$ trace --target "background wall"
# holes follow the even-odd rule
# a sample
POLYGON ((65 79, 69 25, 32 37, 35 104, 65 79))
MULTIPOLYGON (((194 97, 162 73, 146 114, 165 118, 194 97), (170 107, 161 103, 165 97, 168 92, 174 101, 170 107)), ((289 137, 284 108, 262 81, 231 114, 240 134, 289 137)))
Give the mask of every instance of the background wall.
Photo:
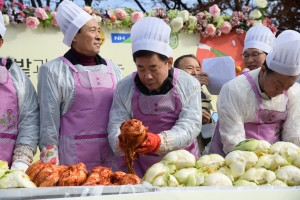
MULTIPOLYGON (((24 24, 17 26, 8 25, 4 39, 4 43, 0 51, 0 55, 4 57, 12 57, 20 66, 29 77, 36 89, 37 85, 38 68, 44 63, 62 55, 68 51, 69 47, 62 43, 63 35, 59 28, 54 27, 50 27, 46 30, 39 29, 29 30, 24 24)), ((131 44, 127 37, 129 37, 130 29, 122 30, 115 30, 117 29, 110 30, 103 26, 103 33, 105 36, 105 43, 101 46, 100 55, 105 58, 113 60, 115 63, 119 64, 122 69, 123 78, 137 69, 132 59, 131 48, 131 44)), ((173 54, 174 60, 178 57, 184 54, 196 54, 200 38, 199 34, 190 34, 180 33, 179 35, 171 38, 171 46, 173 46, 174 50, 173 54)), ((214 108, 216 104, 216 96, 212 96, 213 104, 214 108)), ((36 161, 39 157, 39 153, 37 153, 34 159, 36 161)))
MULTIPOLYGON (((62 43, 63 35, 58 28, 50 27, 46 30, 36 29, 33 30, 29 29, 24 25, 15 26, 9 25, 4 38, 4 44, 0 50, 0 55, 5 57, 10 56, 15 59, 30 78, 35 86, 37 85, 37 78, 38 68, 44 63, 64 54, 69 49, 66 45, 62 43)), ((130 33, 130 29, 122 30, 110 30, 103 26, 103 31, 105 35, 105 41, 100 50, 100 55, 105 58, 113 60, 115 63, 119 64, 122 69, 123 76, 126 76, 136 70, 135 65, 132 59, 131 48, 131 43, 127 41, 125 36, 130 33), (112 36, 112 34, 123 34, 124 33, 126 35, 112 36)), ((197 50, 197 45, 200 39, 199 34, 188 34, 180 33, 178 37, 178 45, 174 50, 173 54, 174 60, 178 57, 184 54, 196 54, 197 50)), ((172 39, 175 46, 176 46, 176 39, 172 39)))

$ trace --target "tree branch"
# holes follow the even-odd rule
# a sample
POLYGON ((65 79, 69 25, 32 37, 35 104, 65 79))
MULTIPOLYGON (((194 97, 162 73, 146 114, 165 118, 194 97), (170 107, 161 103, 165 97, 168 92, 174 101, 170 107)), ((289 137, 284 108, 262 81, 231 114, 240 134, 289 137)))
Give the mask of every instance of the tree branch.
POLYGON ((85 4, 85 5, 90 6, 92 5, 92 1, 94 0, 84 0, 85 4))
POLYGON ((166 6, 167 10, 170 10, 172 8, 169 6, 169 2, 165 1, 167 0, 162 0, 162 3, 166 6))
POLYGON ((35 1, 36 0, 30 0, 32 8, 33 7, 37 7, 35 1))
POLYGON ((41 0, 36 0, 38 5, 38 7, 42 7, 42 3, 41 0))
POLYGON ((135 2, 143 12, 147 12, 146 11, 143 6, 142 6, 138 0, 134 0, 135 2))
POLYGON ((180 0, 178 0, 179 5, 183 7, 185 11, 186 10, 190 10, 191 9, 187 7, 187 5, 180 0))

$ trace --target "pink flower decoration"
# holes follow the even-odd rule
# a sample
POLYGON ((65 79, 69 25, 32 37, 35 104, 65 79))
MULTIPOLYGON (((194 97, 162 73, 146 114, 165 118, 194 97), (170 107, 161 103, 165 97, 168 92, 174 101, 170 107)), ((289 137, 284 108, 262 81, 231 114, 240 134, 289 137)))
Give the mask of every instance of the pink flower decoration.
POLYGON ((244 30, 239 28, 237 30, 236 28, 236 33, 239 34, 243 34, 244 32, 244 30))
POLYGON ((254 24, 254 20, 250 19, 251 20, 247 20, 246 23, 247 26, 250 27, 254 24))
POLYGON ((263 25, 267 27, 272 31, 275 36, 278 30, 277 29, 272 23, 271 19, 267 18, 265 18, 262 22, 263 25))
POLYGON ((202 19, 204 15, 203 12, 201 12, 197 14, 197 19, 200 20, 202 19))
POLYGON ((20 6, 22 10, 25 10, 27 7, 25 5, 21 5, 23 6, 20 6))
POLYGON ((166 16, 166 11, 161 8, 156 8, 156 12, 155 16, 161 18, 165 18, 166 16))
POLYGON ((211 18, 212 14, 207 12, 203 14, 205 15, 202 17, 206 19, 211 18))
POLYGON ((263 20, 262 24, 266 26, 272 25, 272 23, 270 19, 268 18, 267 18, 263 20))
POLYGON ((118 19, 123 20, 127 17, 127 15, 125 11, 123 9, 117 8, 116 10, 115 8, 115 13, 118 19))
POLYGON ((217 36, 221 36, 222 32, 219 30, 217 30, 216 34, 217 36))
POLYGON ((25 16, 24 12, 21 11, 19 14, 20 14, 20 16, 24 17, 25 16))
POLYGON ((214 18, 216 18, 220 16, 220 11, 219 7, 215 4, 209 8, 209 12, 211 13, 214 18))
POLYGON ((51 10, 49 6, 45 6, 42 8, 46 11, 50 12, 51 10))
POLYGON ((212 24, 208 24, 205 30, 205 32, 206 34, 211 36, 214 35, 215 35, 216 29, 216 27, 212 24))
POLYGON ((48 16, 45 10, 41 8, 36 8, 35 11, 34 16, 43 20, 49 19, 48 18, 48 16))
POLYGON ((164 18, 163 21, 168 24, 170 24, 170 22, 169 18, 164 18))
POLYGON ((231 31, 232 27, 230 23, 226 21, 221 25, 221 27, 219 29, 222 33, 227 34, 231 31))
POLYGON ((56 20, 56 12, 51 12, 51 14, 53 17, 52 21, 51 19, 51 24, 56 27, 58 27, 58 24, 56 20))
POLYGON ((33 29, 37 28, 37 27, 40 23, 38 19, 39 18, 33 17, 27 17, 26 20, 26 26, 31 29, 33 29))
POLYGON ((207 20, 203 20, 202 22, 202 26, 205 27, 209 24, 208 23, 207 20))
POLYGON ((91 13, 93 12, 91 7, 87 6, 83 6, 85 7, 81 8, 89 14, 93 14, 91 13))
POLYGON ((201 31, 201 36, 204 37, 208 37, 208 35, 204 30, 202 33, 201 31))
POLYGON ((250 10, 251 9, 247 6, 243 6, 242 8, 243 12, 249 12, 250 10))
POLYGON ((232 14, 233 17, 238 17, 238 12, 236 11, 235 10, 232 14))
POLYGON ((134 23, 135 23, 140 19, 144 17, 143 13, 142 12, 138 12, 136 11, 132 13, 131 21, 134 23))
POLYGON ((275 26, 270 26, 272 27, 269 27, 273 33, 275 36, 278 30, 275 26))
POLYGON ((20 2, 19 1, 18 6, 22 9, 20 10, 25 10, 26 8, 26 6, 20 2))

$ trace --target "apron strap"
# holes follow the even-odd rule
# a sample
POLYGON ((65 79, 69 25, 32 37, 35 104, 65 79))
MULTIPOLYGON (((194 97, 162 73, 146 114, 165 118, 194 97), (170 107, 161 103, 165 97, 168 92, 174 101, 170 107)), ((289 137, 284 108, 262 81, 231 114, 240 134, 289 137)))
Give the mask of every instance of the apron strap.
POLYGON ((246 71, 242 74, 245 75, 250 84, 257 99, 258 100, 260 109, 256 115, 256 121, 258 124, 259 120, 259 115, 261 110, 263 110, 263 106, 261 97, 260 96, 257 88, 255 83, 253 79, 248 72, 247 73, 246 71))
POLYGON ((106 63, 108 70, 108 71, 111 75, 112 72, 109 61, 107 59, 103 59, 107 62, 106 63))
POLYGON ((6 66, 7 60, 6 58, 2 57, 1 62, 2 60, 2 65, 5 66, 6 66))
POLYGON ((172 92, 176 97, 177 93, 176 86, 177 86, 178 78, 179 70, 176 68, 174 68, 173 75, 173 81, 172 85, 173 84, 172 92))
POLYGON ((262 100, 259 94, 259 92, 254 81, 248 72, 244 72, 243 75, 245 75, 251 86, 256 97, 259 102, 260 109, 263 109, 262 100))
POLYGON ((177 84, 178 76, 178 71, 180 71, 176 68, 174 68, 173 79, 173 88, 176 88, 177 84))
POLYGON ((74 66, 68 59, 63 56, 60 56, 62 57, 58 57, 63 61, 72 69, 76 72, 78 72, 78 71, 74 66))
POLYGON ((117 81, 114 74, 112 73, 111 66, 109 60, 105 59, 107 68, 108 68, 108 72, 111 76, 114 86, 113 86, 115 89, 117 82, 117 81))

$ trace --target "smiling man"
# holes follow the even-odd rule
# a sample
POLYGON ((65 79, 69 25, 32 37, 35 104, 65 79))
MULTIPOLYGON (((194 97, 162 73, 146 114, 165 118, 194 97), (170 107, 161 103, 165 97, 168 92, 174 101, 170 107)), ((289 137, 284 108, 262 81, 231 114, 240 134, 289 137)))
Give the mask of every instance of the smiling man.
POLYGON ((250 71, 258 68, 262 66, 266 59, 267 55, 271 50, 272 49, 275 38, 275 36, 269 28, 265 26, 261 25, 257 25, 252 27, 247 31, 244 43, 244 47, 242 55, 243 62, 245 67, 244 71, 250 71))
POLYGON ((210 153, 217 153, 224 156, 227 153, 240 142, 246 139, 253 138, 262 140, 266 140, 272 143, 280 140, 290 142, 300 146, 300 85, 295 83, 299 76, 300 72, 300 35, 297 31, 288 30, 281 33, 274 42, 274 46, 268 55, 264 64, 261 68, 243 74, 225 84, 222 88, 218 98, 217 105, 219 120, 212 141, 210 148, 210 153))
POLYGON ((71 49, 64 55, 49 62, 40 67, 38 79, 38 95, 41 108, 40 113, 41 128, 40 131, 40 138, 41 160, 44 162, 49 162, 66 165, 83 162, 89 170, 97 166, 102 166, 111 167, 116 171, 116 159, 108 143, 107 132, 108 119, 113 97, 113 93, 117 82, 121 79, 121 71, 118 65, 99 56, 101 41, 100 28, 96 20, 82 9, 69 0, 65 0, 59 5, 56 17, 59 26, 64 35, 63 42, 71 49))
MULTIPOLYGON (((196 138, 200 131, 202 122, 201 109, 201 90, 199 81, 188 74, 184 71, 172 68, 173 61, 172 54, 172 50, 169 44, 169 40, 171 29, 163 20, 152 17, 146 17, 135 23, 131 30, 131 35, 133 59, 137 67, 137 71, 121 80, 117 85, 114 95, 113 103, 110 115, 108 130, 110 144, 115 154, 119 156, 125 155, 122 151, 122 141, 119 141, 120 129, 121 124, 125 121, 133 118, 142 121, 142 124, 149 127, 148 140, 134 151, 145 154, 135 161, 134 168, 139 177, 142 177, 148 168, 155 163, 159 162, 165 154, 171 151, 183 148, 194 154, 197 159, 200 153, 196 138)), ((118 161, 120 170, 126 170, 124 157, 119 157, 118 161)))

